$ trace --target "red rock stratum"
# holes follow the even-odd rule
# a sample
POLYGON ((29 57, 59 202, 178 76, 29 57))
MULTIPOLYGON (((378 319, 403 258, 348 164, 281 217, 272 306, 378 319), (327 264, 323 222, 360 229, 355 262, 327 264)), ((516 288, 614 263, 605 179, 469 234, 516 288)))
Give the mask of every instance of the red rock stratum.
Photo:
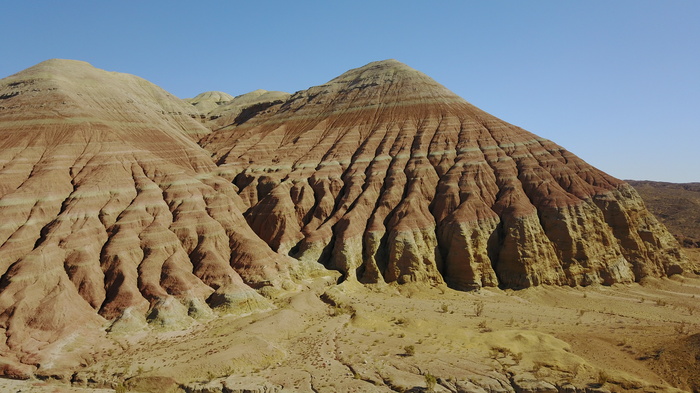
POLYGON ((270 307, 265 295, 286 288, 320 263, 343 274, 343 279, 372 283, 426 282, 465 290, 488 286, 520 288, 543 284, 576 285, 628 283, 650 276, 666 276, 692 268, 679 252, 677 243, 648 211, 632 187, 596 169, 559 146, 479 110, 423 74, 393 60, 378 62, 350 71, 325 84, 292 94, 260 91, 234 98, 224 93, 208 93, 186 102, 135 76, 99 70, 82 61, 50 60, 0 81, 0 328, 3 333, 0 348, 6 374, 31 372, 32 367, 49 362, 53 343, 82 330, 127 329, 150 325, 180 328, 215 312, 245 313, 270 307))

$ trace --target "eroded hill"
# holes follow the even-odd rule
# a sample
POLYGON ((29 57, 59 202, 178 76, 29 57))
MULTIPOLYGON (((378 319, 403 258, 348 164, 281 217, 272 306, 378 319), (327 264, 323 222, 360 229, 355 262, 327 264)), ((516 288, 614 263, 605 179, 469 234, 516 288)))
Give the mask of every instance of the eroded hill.
POLYGON ((677 243, 645 208, 637 193, 628 185, 588 165, 562 147, 480 111, 427 76, 396 61, 388 60, 352 70, 325 84, 295 93, 288 100, 256 103, 245 115, 209 117, 208 126, 216 131, 200 140, 238 190, 247 208, 245 215, 250 227, 276 251, 303 260, 319 261, 343 273, 345 279, 366 282, 446 282, 455 289, 471 289, 487 286, 521 288, 539 284, 582 285, 638 281, 647 276, 663 276, 683 271, 686 263, 677 250, 677 243))
POLYGON ((195 109, 154 85, 133 76, 102 71, 82 62, 50 60, 1 81, 0 131, 2 135, 0 154, 0 210, 3 220, 0 229, 0 323, 6 339, 0 343, 3 359, 27 371, 45 362, 44 355, 55 341, 85 329, 102 329, 106 326, 146 326, 146 322, 187 327, 197 316, 210 314, 212 306, 244 312, 269 307, 267 300, 250 287, 278 285, 289 277, 291 258, 274 253, 249 229, 240 211, 245 208, 231 183, 215 175, 216 166, 195 141, 210 131, 193 119, 195 109))

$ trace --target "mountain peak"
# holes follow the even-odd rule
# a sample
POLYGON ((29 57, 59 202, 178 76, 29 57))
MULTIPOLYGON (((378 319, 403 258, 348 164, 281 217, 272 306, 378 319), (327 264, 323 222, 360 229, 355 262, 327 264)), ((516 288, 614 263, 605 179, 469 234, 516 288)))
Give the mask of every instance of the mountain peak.
POLYGON ((231 101, 234 97, 229 94, 223 92, 217 91, 209 91, 198 94, 197 96, 186 100, 193 103, 198 102, 205 100, 213 100, 217 102, 231 101))
POLYGON ((201 112, 205 113, 210 111, 219 106, 230 102, 235 98, 229 94, 223 92, 217 91, 209 91, 207 92, 203 92, 192 98, 184 99, 184 102, 188 103, 196 108, 201 112))
POLYGON ((349 70, 337 78, 341 77, 344 75, 360 73, 366 75, 386 74, 407 73, 413 73, 420 72, 395 59, 388 59, 371 62, 363 66, 349 70))
POLYGON ((60 59, 49 59, 0 81, 0 97, 4 97, 3 103, 6 110, 0 112, 0 120, 13 119, 17 116, 27 116, 27 121, 34 125, 49 121, 53 126, 70 128, 78 124, 83 132, 96 133, 73 119, 89 119, 93 122, 108 125, 110 137, 124 137, 142 132, 150 133, 154 129, 173 135, 197 138, 209 131, 192 119, 198 115, 196 110, 156 85, 132 74, 105 71, 83 61, 60 59), (179 118, 178 122, 169 121, 174 117, 179 118), (158 117, 147 116, 157 112, 158 117))
POLYGON ((398 104, 402 105, 408 102, 420 102, 429 106, 467 102, 425 74, 393 59, 368 63, 361 67, 350 70, 324 84, 294 93, 281 108, 282 112, 290 111, 308 110, 315 112, 319 105, 324 107, 324 111, 328 113, 337 111, 365 109, 372 110, 378 106, 394 106, 398 104))
POLYGON ((11 76, 10 78, 15 77, 20 77, 28 75, 34 76, 38 74, 45 74, 45 76, 50 78, 58 75, 73 74, 80 74, 88 72, 93 72, 97 70, 93 65, 87 62, 78 60, 62 59, 55 58, 46 60, 11 76))
POLYGON ((401 62, 394 59, 370 62, 364 66, 350 70, 332 80, 327 84, 346 85, 352 88, 357 88, 358 85, 364 87, 381 85, 394 84, 405 86, 408 85, 423 85, 423 89, 427 87, 432 90, 436 89, 450 91, 425 74, 401 62))
POLYGON ((80 60, 66 59, 56 58, 52 58, 39 63, 34 67, 89 67, 94 68, 94 66, 88 62, 80 60))

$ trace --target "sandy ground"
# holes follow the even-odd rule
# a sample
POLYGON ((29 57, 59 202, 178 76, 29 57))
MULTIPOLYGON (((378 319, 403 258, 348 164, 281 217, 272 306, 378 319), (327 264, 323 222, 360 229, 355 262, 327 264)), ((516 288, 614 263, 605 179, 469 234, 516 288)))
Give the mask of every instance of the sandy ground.
POLYGON ((0 392, 7 393, 90 393, 103 393, 114 392, 114 389, 103 389, 81 388, 67 386, 49 382, 39 381, 20 381, 4 379, 0 379, 0 392))
POLYGON ((203 322, 184 331, 158 331, 109 334, 110 344, 99 347, 77 342, 64 348, 65 357, 91 347, 93 352, 83 358, 80 370, 60 371, 60 359, 44 374, 54 376, 45 381, 0 381, 0 392, 89 392, 78 387, 126 387, 128 391, 157 392, 180 392, 184 387, 193 392, 241 391, 255 387, 255 391, 324 392, 458 391, 488 392, 537 391, 567 387, 602 392, 644 391, 652 392, 700 389, 700 365, 700 277, 676 276, 666 279, 648 279, 639 284, 574 288, 539 287, 520 291, 488 289, 467 293, 448 289, 406 285, 367 287, 349 282, 336 287, 330 278, 306 283, 306 288, 276 300, 276 310, 243 317, 226 316, 203 322), (66 383, 72 379, 74 390, 66 383))

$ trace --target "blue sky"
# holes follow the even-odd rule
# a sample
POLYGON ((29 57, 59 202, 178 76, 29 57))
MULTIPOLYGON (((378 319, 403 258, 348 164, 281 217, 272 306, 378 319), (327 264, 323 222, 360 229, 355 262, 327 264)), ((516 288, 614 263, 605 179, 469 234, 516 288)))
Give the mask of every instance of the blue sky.
POLYGON ((395 58, 425 73, 475 105, 507 121, 560 144, 602 170, 620 178, 685 182, 700 180, 700 2, 688 0, 490 1, 191 1, 5 1, 1 6, 3 37, 0 41, 0 77, 5 77, 49 58, 84 59, 99 68, 140 75, 183 99, 211 89, 238 95, 258 88, 293 92, 323 83, 345 71, 376 60, 395 58))

